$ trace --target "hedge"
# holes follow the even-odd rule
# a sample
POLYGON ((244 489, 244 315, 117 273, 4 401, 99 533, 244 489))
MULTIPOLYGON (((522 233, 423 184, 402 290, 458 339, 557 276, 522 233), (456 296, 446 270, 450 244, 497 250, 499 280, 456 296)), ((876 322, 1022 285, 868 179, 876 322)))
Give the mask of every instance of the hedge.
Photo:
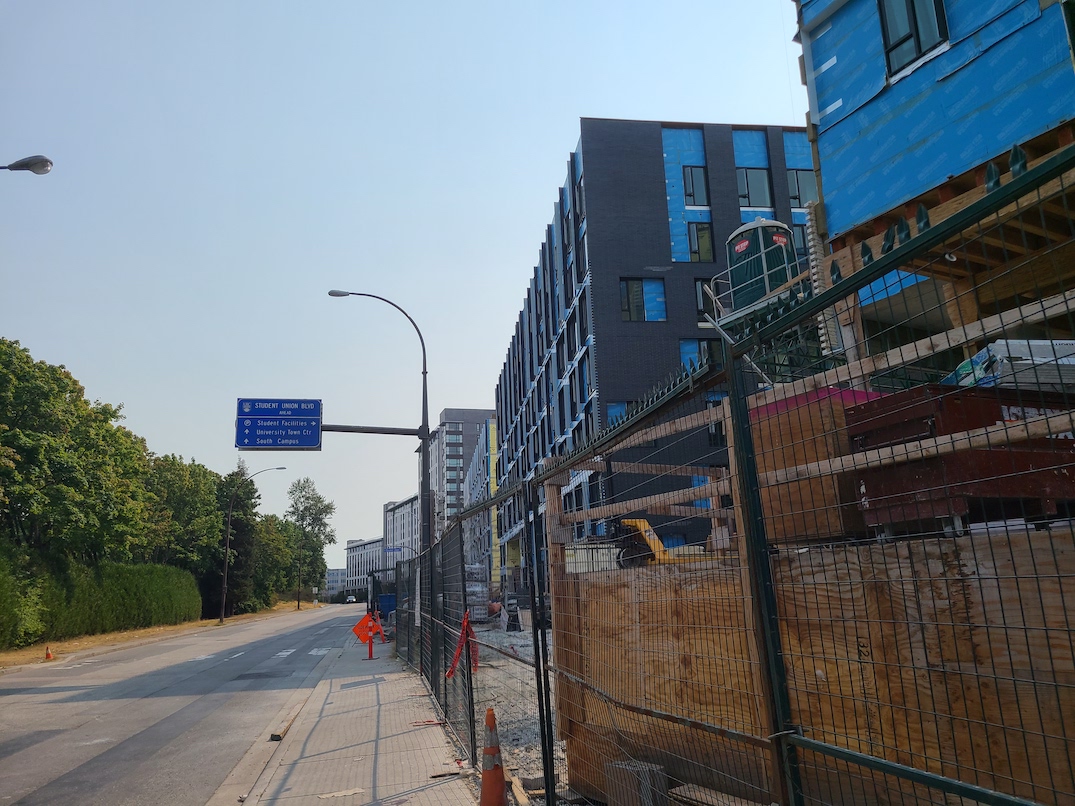
POLYGON ((11 568, 0 558, 0 648, 23 646, 39 641, 64 639, 78 636, 183 622, 198 619, 201 613, 201 600, 194 577, 188 572, 168 566, 103 564, 93 569, 73 565, 62 575, 39 574, 22 580, 17 579, 11 568))

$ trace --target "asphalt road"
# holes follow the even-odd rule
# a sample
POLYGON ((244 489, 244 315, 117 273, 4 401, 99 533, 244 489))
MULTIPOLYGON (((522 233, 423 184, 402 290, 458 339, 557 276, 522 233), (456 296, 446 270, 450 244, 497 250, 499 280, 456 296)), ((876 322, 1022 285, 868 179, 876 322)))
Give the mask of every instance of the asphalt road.
POLYGON ((326 659, 355 638, 349 630, 365 610, 348 604, 321 608, 187 634, 155 643, 3 674, 0 678, 0 804, 177 804, 204 805, 251 746, 287 712, 287 706, 318 684, 326 659))

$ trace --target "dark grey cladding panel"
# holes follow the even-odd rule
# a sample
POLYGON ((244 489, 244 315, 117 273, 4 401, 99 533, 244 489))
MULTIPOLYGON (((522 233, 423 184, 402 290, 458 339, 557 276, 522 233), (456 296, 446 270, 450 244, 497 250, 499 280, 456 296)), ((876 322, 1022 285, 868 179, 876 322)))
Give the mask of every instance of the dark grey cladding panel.
POLYGON ((741 223, 732 135, 732 127, 723 125, 706 125, 704 129, 704 140, 706 152, 707 170, 710 188, 710 205, 712 214, 716 267, 720 272, 727 271, 727 260, 724 245, 728 237, 741 223))
POLYGON ((777 220, 791 227, 792 222, 783 135, 784 128, 774 127, 768 127, 767 133, 774 204, 777 220))

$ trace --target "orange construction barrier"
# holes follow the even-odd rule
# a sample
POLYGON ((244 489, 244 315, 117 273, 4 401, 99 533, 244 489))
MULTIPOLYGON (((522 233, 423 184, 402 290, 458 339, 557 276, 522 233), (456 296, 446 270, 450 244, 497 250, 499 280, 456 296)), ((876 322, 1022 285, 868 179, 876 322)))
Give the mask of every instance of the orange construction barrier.
POLYGON ((507 806, 506 783, 501 756, 500 744, 496 724, 495 714, 492 708, 488 708, 485 721, 486 729, 486 737, 482 765, 482 781, 480 801, 480 806, 507 806))

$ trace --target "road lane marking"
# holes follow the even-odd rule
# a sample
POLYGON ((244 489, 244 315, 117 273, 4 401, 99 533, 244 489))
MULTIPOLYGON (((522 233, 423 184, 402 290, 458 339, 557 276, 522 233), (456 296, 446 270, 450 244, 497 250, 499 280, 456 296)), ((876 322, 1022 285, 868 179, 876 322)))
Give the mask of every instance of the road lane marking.
POLYGON ((316 648, 312 650, 307 654, 311 655, 324 655, 331 651, 332 647, 328 647, 324 648, 316 648))
POLYGON ((294 652, 295 652, 295 649, 288 649, 277 653, 274 657, 281 658, 285 658, 294 652))
POLYGON ((226 660, 230 660, 238 657, 246 653, 244 652, 239 652, 225 659, 226 660))
POLYGON ((187 662, 201 661, 214 658, 216 656, 213 654, 209 654, 207 655, 202 655, 194 658, 187 662))

